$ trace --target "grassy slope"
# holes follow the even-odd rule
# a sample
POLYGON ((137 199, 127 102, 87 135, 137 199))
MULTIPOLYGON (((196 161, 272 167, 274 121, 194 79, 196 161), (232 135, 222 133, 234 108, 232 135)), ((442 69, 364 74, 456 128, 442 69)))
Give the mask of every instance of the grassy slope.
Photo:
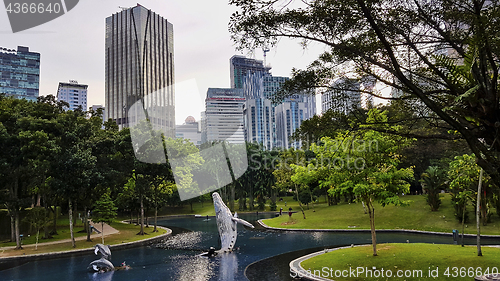
MULTIPOLYGON (((356 247, 352 248, 337 250, 303 261, 300 265, 306 270, 321 270, 315 274, 337 280, 364 280, 365 274, 361 274, 358 278, 331 278, 321 271, 325 266, 334 270, 349 270, 349 268, 366 267, 371 268, 374 266, 378 269, 391 270, 394 278, 398 280, 452 280, 462 277, 469 281, 474 279, 468 275, 476 275, 471 273, 467 272, 469 268, 477 269, 481 266, 481 272, 484 272, 488 266, 491 274, 493 266, 500 270, 500 265, 498 261, 500 257, 500 248, 482 247, 483 256, 478 258, 475 246, 470 246, 462 247, 455 245, 421 244, 409 244, 382 244, 378 245, 378 256, 373 257, 371 246, 356 247), (423 278, 395 278, 398 270, 422 270, 423 278), (437 266, 439 275, 435 278, 429 278, 429 268, 434 271, 437 266), (448 266, 450 277, 444 276, 448 266), (468 274, 460 276, 460 272, 461 266, 465 268, 462 274, 468 274), (457 274, 452 267, 457 267, 457 274), (452 277, 454 273, 457 277, 452 277)), ((376 278, 369 278, 365 280, 376 280, 376 278)), ((378 278, 382 281, 386 278, 378 278)))
MULTIPOLYGON (((418 195, 408 196, 404 196, 404 200, 410 200, 414 201, 407 207, 388 206, 384 207, 375 204, 375 223, 376 229, 410 229, 430 231, 445 232, 449 233, 454 229, 462 229, 461 225, 454 216, 454 210, 451 204, 451 200, 449 194, 442 194, 442 203, 440 209, 436 212, 430 211, 430 207, 426 204, 424 196, 418 195)), ((369 229, 369 216, 363 212, 362 204, 347 204, 343 203, 335 206, 328 206, 325 204, 316 205, 316 213, 311 209, 305 211, 307 219, 303 220, 299 207, 293 207, 293 210, 299 212, 292 215, 292 220, 286 215, 281 217, 270 219, 264 221, 267 225, 273 227, 297 229, 348 229, 350 225, 362 229, 369 229)), ((500 220, 497 215, 492 215, 490 223, 486 226, 481 226, 481 234, 500 234, 500 220)), ((472 206, 468 206, 470 221, 466 224, 465 233, 476 234, 475 221, 475 217, 472 211, 472 206)))

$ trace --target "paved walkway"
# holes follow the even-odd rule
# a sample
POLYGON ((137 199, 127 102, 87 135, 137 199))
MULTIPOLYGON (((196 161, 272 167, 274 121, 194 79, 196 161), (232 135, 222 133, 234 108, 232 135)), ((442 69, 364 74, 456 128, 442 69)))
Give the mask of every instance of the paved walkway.
MULTIPOLYGON (((118 233, 120 232, 116 229, 105 223, 103 228, 101 224, 102 223, 96 223, 90 222, 90 225, 94 227, 101 233, 104 228, 104 237, 114 234, 118 233)), ((57 240, 48 242, 38 243, 38 246, 50 245, 63 243, 67 243, 71 242, 71 239, 63 239, 61 240, 57 240)), ((101 238, 101 234, 97 233, 93 233, 95 234, 91 234, 91 239, 99 239, 101 238)), ((79 241, 88 239, 87 238, 86 234, 85 236, 75 237, 75 241, 79 241)), ((10 246, 6 247, 0 247, 0 251, 13 249, 16 247, 14 246, 10 246)), ((30 244, 26 245, 22 245, 23 247, 24 248, 35 247, 35 244, 30 244)))

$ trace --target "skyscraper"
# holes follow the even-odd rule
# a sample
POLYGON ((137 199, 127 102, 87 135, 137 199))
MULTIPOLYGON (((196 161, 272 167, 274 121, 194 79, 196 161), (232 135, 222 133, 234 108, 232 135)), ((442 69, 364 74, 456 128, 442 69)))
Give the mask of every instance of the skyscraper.
POLYGON ((322 94, 321 98, 322 106, 322 112, 332 109, 332 110, 346 114, 350 113, 353 109, 361 107, 361 83, 354 79, 340 78, 333 83, 332 89, 322 94))
POLYGON ((244 81, 244 77, 250 74, 258 74, 261 76, 270 75, 270 67, 264 65, 262 61, 244 57, 244 56, 235 55, 230 58, 230 78, 231 88, 243 88, 244 81))
POLYGON ((142 101, 141 107, 148 113, 148 117, 154 129, 162 130, 166 137, 175 137, 174 69, 173 25, 156 13, 138 4, 136 6, 114 14, 106 19, 105 58, 105 95, 106 119, 111 118, 116 121, 120 128, 130 127, 139 121, 144 114, 131 109, 132 105, 142 101))
POLYGON ((25 98, 34 101, 36 101, 39 95, 40 56, 40 53, 30 52, 28 47, 18 46, 17 50, 0 47, 0 94, 3 93, 9 96, 13 96, 19 98, 25 98))
POLYGON ((69 83, 60 82, 58 87, 57 96, 58 101, 66 101, 69 105, 68 110, 74 110, 81 106, 82 110, 87 111, 87 91, 88 85, 78 84, 78 82, 70 79, 69 83))
POLYGON ((299 129, 302 122, 312 117, 316 114, 316 104, 315 95, 310 93, 308 94, 295 94, 285 99, 281 104, 277 105, 275 109, 276 127, 276 146, 286 149, 293 147, 299 149, 302 145, 301 141, 292 141, 291 137, 296 130, 299 129))
POLYGON ((203 127, 202 129, 203 133, 202 142, 209 141, 226 141, 230 143, 240 144, 245 143, 243 117, 243 109, 245 101, 242 89, 224 88, 209 88, 207 92, 206 103, 206 110, 203 115, 204 120, 202 123, 203 127))

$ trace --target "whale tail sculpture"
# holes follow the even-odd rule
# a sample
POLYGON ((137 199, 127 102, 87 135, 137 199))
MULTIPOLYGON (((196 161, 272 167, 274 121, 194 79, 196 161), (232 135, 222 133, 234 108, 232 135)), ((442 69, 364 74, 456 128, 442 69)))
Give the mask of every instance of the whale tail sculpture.
POLYGON ((237 236, 237 224, 239 223, 251 228, 254 228, 254 226, 248 222, 239 218, 236 213, 232 215, 230 210, 224 203, 222 199, 218 193, 214 191, 213 196, 212 194, 215 209, 217 226, 221 241, 221 249, 218 251, 219 253, 230 252, 233 250, 236 240, 237 236))
POLYGON ((101 254, 101 258, 90 263, 88 267, 89 270, 97 272, 104 272, 116 270, 115 269, 113 265, 109 260, 110 256, 111 256, 111 252, 108 246, 101 244, 96 244, 95 247, 94 251, 95 255, 101 254))

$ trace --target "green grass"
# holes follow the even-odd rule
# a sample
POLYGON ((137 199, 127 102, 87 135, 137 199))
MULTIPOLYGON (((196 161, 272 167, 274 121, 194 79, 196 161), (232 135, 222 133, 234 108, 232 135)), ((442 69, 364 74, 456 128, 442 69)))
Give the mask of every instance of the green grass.
MULTIPOLYGON (((52 235, 52 238, 48 239, 43 239, 44 234, 42 229, 40 232, 38 243, 49 242, 66 239, 70 238, 69 222, 69 218, 64 218, 58 219, 57 226, 57 235, 52 235)), ((35 244, 36 240, 36 232, 32 233, 34 234, 23 233, 23 239, 22 244, 24 245, 35 244)), ((83 223, 77 219, 74 228, 74 237, 86 236, 86 233, 79 233, 80 230, 83 230, 83 223)), ((0 241, 0 247, 16 246, 16 242, 10 242, 8 237, 4 241, 0 241)), ((49 230, 52 230, 52 223, 49 227, 49 230)))
MULTIPOLYGON (((450 233, 454 229, 462 230, 462 226, 454 216, 454 209, 451 203, 451 199, 449 194, 442 194, 442 204, 438 211, 432 212, 425 201, 425 197, 421 195, 416 195, 404 196, 403 200, 411 200, 410 205, 405 207, 397 206, 389 206, 383 207, 379 205, 375 205, 375 225, 376 229, 402 229, 444 232, 450 233)), ((328 206, 324 203, 316 205, 315 210, 305 208, 306 219, 304 220, 296 202, 287 205, 292 205, 293 210, 299 212, 293 214, 291 220, 286 213, 280 217, 264 220, 264 223, 272 227, 296 229, 368 229, 370 228, 368 215, 364 213, 361 203, 354 203, 350 204, 344 203, 332 206, 328 206)), ((486 226, 481 226, 481 234, 500 234, 500 219, 495 213, 491 218, 491 222, 486 226)), ((471 206, 468 206, 470 221, 466 224, 465 233, 476 234, 476 229, 475 216, 471 206)))
MULTIPOLYGON (((119 244, 141 240, 161 235, 166 233, 166 230, 158 228, 158 232, 153 233, 153 225, 145 229, 146 235, 137 235, 141 227, 134 224, 126 224, 116 221, 110 225, 119 231, 119 233, 104 237, 106 245, 112 245, 119 244)), ((92 242, 87 242, 86 240, 76 241, 76 248, 72 248, 71 242, 66 242, 48 245, 39 244, 37 250, 33 247, 27 247, 21 250, 6 250, 0 253, 0 257, 34 254, 64 251, 79 249, 91 248, 96 244, 101 242, 101 236, 94 238, 92 242)))
MULTIPOLYGON (((482 247, 483 256, 478 258, 475 245, 463 247, 455 245, 421 244, 381 244, 377 246, 379 256, 372 256, 373 251, 371 245, 337 250, 311 258, 302 262, 301 266, 306 270, 310 270, 313 274, 337 280, 389 280, 393 279, 398 280, 455 280, 462 277, 462 280, 472 280, 479 268, 483 275, 488 267, 491 274, 494 266, 500 271, 500 248, 482 247), (384 277, 389 269, 392 273, 392 278, 372 278, 364 272, 357 275, 357 278, 353 277, 335 277, 335 270, 353 270, 357 273, 358 267, 370 269, 376 268, 380 272, 384 269, 384 277), (410 277, 397 278, 398 270, 402 270, 401 275, 407 273, 410 277), (421 278, 414 278, 419 275, 421 270, 421 278), (433 274, 428 273, 430 269, 433 274)), ((337 271, 337 275, 342 273, 337 271)))

